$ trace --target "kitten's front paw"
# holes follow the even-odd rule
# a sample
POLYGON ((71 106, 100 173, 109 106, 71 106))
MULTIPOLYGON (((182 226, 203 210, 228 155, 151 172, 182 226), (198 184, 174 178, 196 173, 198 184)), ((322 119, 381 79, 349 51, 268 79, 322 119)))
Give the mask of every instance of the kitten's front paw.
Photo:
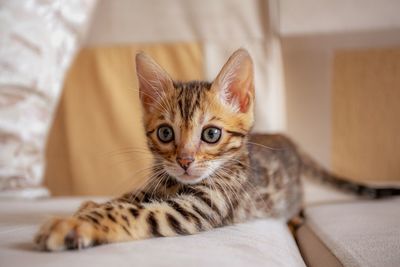
POLYGON ((95 244, 95 230, 93 226, 88 222, 77 219, 77 218, 72 217, 70 218, 63 218, 65 219, 56 218, 49 221, 43 225, 35 237, 34 242, 40 250, 53 251, 58 251, 70 249, 80 249, 85 248, 91 246, 95 244))

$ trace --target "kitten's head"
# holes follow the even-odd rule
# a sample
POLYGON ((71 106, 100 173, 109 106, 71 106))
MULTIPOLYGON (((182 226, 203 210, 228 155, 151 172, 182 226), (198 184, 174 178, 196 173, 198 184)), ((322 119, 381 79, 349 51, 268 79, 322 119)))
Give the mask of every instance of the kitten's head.
POLYGON ((144 124, 149 146, 162 170, 182 183, 189 184, 197 183, 208 177, 227 161, 234 159, 245 145, 247 135, 253 124, 254 89, 253 80, 253 67, 251 58, 246 50, 240 49, 231 56, 218 75, 212 83, 195 81, 182 83, 173 81, 161 67, 147 55, 140 53, 136 55, 136 65, 139 85, 140 97, 142 103, 144 116, 144 124))

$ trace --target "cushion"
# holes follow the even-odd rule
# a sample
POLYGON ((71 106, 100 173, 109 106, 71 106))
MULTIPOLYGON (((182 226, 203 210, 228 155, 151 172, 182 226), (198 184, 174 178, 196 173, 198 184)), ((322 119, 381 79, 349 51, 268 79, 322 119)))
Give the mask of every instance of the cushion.
POLYGON ((50 214, 62 216, 73 213, 84 199, 81 198, 55 198, 46 200, 37 200, 30 202, 17 201, 9 202, 0 202, 0 251, 1 265, 17 267, 33 266, 99 266, 169 266, 179 267, 196 266, 228 266, 232 267, 239 266, 305 266, 294 241, 285 223, 278 220, 270 219, 259 220, 246 223, 217 229, 191 236, 164 238, 158 238, 99 246, 81 251, 70 251, 55 253, 48 253, 36 251, 33 246, 32 239, 40 224, 50 214))
POLYGON ((184 80, 193 79, 201 79, 203 75, 201 60, 202 56, 202 47, 196 43, 175 43, 168 44, 114 45, 116 46, 83 48, 78 54, 68 73, 64 86, 64 90, 49 137, 47 149, 47 165, 45 177, 45 182, 53 195, 120 195, 140 185, 149 175, 149 166, 152 156, 148 150, 141 119, 142 115, 136 77, 134 56, 139 51, 144 51, 150 55, 175 78, 184 80))
POLYGON ((399 252, 400 246, 400 214, 399 210, 400 204, 400 197, 374 201, 361 200, 347 203, 335 203, 322 205, 310 206, 306 209, 307 225, 331 251, 336 258, 345 266, 400 266, 400 256, 399 252))

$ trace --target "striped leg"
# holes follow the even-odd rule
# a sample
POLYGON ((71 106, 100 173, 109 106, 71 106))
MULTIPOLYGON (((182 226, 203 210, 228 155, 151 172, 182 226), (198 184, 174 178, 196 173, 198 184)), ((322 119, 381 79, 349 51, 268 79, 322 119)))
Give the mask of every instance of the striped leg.
POLYGON ((225 224, 225 216, 229 213, 224 196, 220 193, 207 188, 193 190, 190 194, 185 194, 163 201, 155 201, 139 204, 132 203, 116 200, 103 204, 83 209, 73 217, 61 219, 54 219, 43 225, 35 238, 35 242, 41 250, 56 251, 71 249, 79 249, 99 244, 166 236, 184 235, 193 234, 225 224))

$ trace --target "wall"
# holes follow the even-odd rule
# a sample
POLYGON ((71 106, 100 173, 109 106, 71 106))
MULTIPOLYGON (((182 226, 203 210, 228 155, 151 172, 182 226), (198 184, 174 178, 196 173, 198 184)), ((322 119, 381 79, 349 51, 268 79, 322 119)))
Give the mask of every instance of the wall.
POLYGON ((287 133, 291 136, 315 158, 325 166, 332 167, 332 142, 333 138, 332 133, 332 83, 334 75, 333 63, 335 51, 342 49, 362 50, 368 48, 400 46, 400 18, 397 14, 400 9, 400 1, 358 1, 352 0, 348 1, 310 0, 301 1, 281 0, 279 10, 279 32, 281 36, 285 81, 287 116, 287 133))
POLYGON ((280 10, 280 31, 283 36, 305 35, 316 34, 375 31, 398 28, 400 27, 400 18, 399 14, 400 6, 400 1, 396 0, 300 0, 279 0, 280 10))

